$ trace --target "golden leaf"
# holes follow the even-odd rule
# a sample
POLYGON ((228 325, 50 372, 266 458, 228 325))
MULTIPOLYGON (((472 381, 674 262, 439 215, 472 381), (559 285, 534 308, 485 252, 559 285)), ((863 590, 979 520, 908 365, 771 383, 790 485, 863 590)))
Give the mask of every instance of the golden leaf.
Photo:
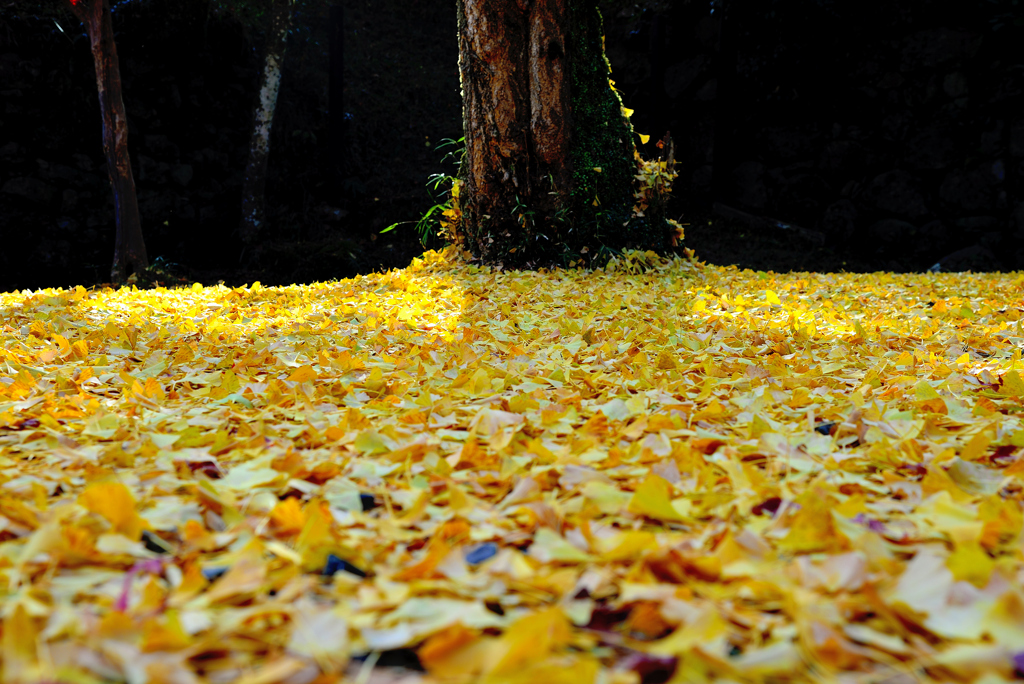
POLYGON ((288 380, 292 382, 301 383, 317 379, 318 375, 314 369, 309 364, 301 366, 288 376, 288 380))
POLYGON ((523 617, 511 625, 500 639, 498 649, 500 655, 489 669, 488 675, 492 677, 511 674, 520 668, 568 645, 572 637, 571 625, 562 610, 557 607, 550 607, 523 617))
POLYGON ((796 501, 801 507, 793 516, 787 535, 777 544, 779 548, 791 553, 838 552, 848 548, 848 540, 837 527, 833 519, 832 506, 827 495, 819 491, 804 493, 796 501))
POLYGON ((650 473, 637 488, 629 502, 627 510, 632 513, 663 521, 681 522, 686 519, 673 507, 670 497, 671 484, 657 475, 650 473))
POLYGON ((118 482, 107 481, 88 485, 79 497, 79 503, 88 510, 101 516, 110 523, 114 531, 134 540, 139 539, 143 530, 148 529, 148 523, 138 515, 136 500, 126 486, 118 482))
POLYGON ((8 682, 26 682, 40 681, 40 672, 37 649, 37 639, 38 631, 33 620, 22 603, 17 603, 7 609, 3 622, 2 640, 0 640, 0 650, 3 681, 8 682))

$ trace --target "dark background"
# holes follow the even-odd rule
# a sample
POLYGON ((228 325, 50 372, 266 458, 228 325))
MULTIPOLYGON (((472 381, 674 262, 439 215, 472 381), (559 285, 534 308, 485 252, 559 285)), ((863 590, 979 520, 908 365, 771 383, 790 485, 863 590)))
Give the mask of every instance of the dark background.
MULTIPOLYGON (((687 225, 686 243, 703 260, 768 270, 927 270, 1004 270, 1024 268, 1024 7, 1015 0, 881 2, 877 0, 743 0, 648 2, 644 7, 608 0, 605 10, 608 58, 636 129, 653 137, 642 153, 654 156, 653 142, 671 130, 679 174, 671 214, 687 225)), ((272 284, 324 280, 405 264, 422 249, 411 223, 381 235, 394 222, 415 220, 436 201, 426 185, 429 174, 455 172, 436 145, 461 133, 454 2, 434 0, 344 0, 346 155, 339 161, 328 154, 328 5, 310 0, 298 3, 271 143, 267 204, 272 236, 258 252, 244 252, 237 233, 240 193, 262 50, 259 26, 201 0, 132 0, 115 6, 114 21, 130 129, 129 141, 148 251, 176 274, 205 282, 272 284)), ((113 207, 102 154, 98 106, 88 41, 73 17, 37 16, 28 5, 0 0, 0 289, 102 283, 109 272, 113 240, 113 207)))

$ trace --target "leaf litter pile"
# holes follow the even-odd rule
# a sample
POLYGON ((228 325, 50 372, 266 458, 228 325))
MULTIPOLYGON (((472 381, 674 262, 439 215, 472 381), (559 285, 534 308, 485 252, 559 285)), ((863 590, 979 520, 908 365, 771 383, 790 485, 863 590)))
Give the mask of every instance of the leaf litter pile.
POLYGON ((475 267, 451 251, 429 254, 404 270, 309 286, 86 291, 81 289, 0 294, 0 573, 3 682, 375 682, 597 683, 1009 681, 1024 668, 1024 558, 1021 543, 1024 460, 1021 275, 766 274, 631 253, 602 271, 501 272, 475 267))

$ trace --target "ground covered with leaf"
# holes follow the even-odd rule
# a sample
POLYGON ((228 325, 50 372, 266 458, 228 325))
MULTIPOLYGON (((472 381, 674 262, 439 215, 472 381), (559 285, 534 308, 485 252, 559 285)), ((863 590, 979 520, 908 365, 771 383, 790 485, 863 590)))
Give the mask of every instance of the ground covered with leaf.
POLYGON ((428 254, 403 270, 310 286, 40 291, 0 294, 0 580, 4 682, 372 682, 600 683, 1005 681, 1024 670, 1024 557, 1021 547, 1024 383, 1020 376, 1022 275, 767 274, 632 253, 597 271, 499 272, 475 266, 452 251, 428 254))

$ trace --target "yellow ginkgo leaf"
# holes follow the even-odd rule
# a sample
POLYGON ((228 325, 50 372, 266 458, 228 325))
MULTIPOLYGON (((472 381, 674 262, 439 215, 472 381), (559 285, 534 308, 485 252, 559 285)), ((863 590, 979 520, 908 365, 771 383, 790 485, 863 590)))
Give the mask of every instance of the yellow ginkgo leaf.
POLYGON ((280 534, 287 535, 297 534, 305 525, 307 519, 297 498, 291 497, 279 502, 271 512, 270 517, 271 523, 280 534))
POLYGON ((644 553, 657 548, 657 543, 655 535, 649 532, 639 531, 626 531, 604 540, 601 542, 602 558, 607 561, 634 561, 644 553))
POLYGON ((954 579, 969 582, 979 588, 984 588, 988 583, 995 566, 995 561, 985 552, 977 541, 966 541, 956 545, 952 554, 947 558, 946 565, 953 574, 954 579))
POLYGON ((670 495, 672 487, 670 483, 661 477, 651 472, 637 488, 630 500, 627 508, 629 512, 658 520, 672 522, 681 522, 686 519, 672 506, 670 495))
POLYGON ((474 373, 470 380, 470 386, 473 394, 480 395, 490 390, 491 384, 490 377, 484 368, 479 368, 474 373))
POLYGON ((1000 393, 1005 395, 1019 398, 1024 396, 1024 382, 1016 370, 1010 370, 1002 376, 1001 380, 1000 393))
POLYGON ((560 607, 554 606, 529 614, 510 625, 500 640, 499 655, 492 665, 488 674, 492 676, 512 673, 526 665, 568 645, 572 637, 571 624, 560 607))
POLYGON ((807 491, 796 500, 799 508, 793 517, 787 534, 778 544, 779 548, 791 553, 834 552, 845 550, 848 545, 848 540, 833 519, 833 506, 827 495, 819 491, 807 491))
POLYGON ((972 437, 962 450, 960 456, 964 461, 974 461, 983 457, 986 453, 992 441, 992 434, 985 429, 972 437))
POLYGON ((309 365, 303 365, 294 371, 288 378, 289 381, 300 383, 315 380, 318 376, 315 370, 309 365))
POLYGON ((56 333, 53 337, 54 342, 58 347, 59 353, 62 357, 67 355, 71 350, 71 346, 67 339, 63 336, 56 333))
POLYGON ((366 430, 359 433, 354 442, 355 448, 366 455, 373 455, 385 453, 391 450, 391 447, 383 436, 375 430, 366 430))
POLYGON ((3 620, 2 640, 0 640, 0 656, 2 656, 3 682, 23 682, 42 681, 41 672, 39 667, 37 635, 38 631, 33 620, 23 604, 19 602, 8 609, 3 620))
POLYGON ((134 540, 139 539, 143 530, 148 529, 148 523, 137 513, 137 504, 135 498, 125 485, 119 482, 109 481, 93 483, 86 487, 79 497, 79 503, 88 510, 101 516, 110 523, 114 531, 134 540))

